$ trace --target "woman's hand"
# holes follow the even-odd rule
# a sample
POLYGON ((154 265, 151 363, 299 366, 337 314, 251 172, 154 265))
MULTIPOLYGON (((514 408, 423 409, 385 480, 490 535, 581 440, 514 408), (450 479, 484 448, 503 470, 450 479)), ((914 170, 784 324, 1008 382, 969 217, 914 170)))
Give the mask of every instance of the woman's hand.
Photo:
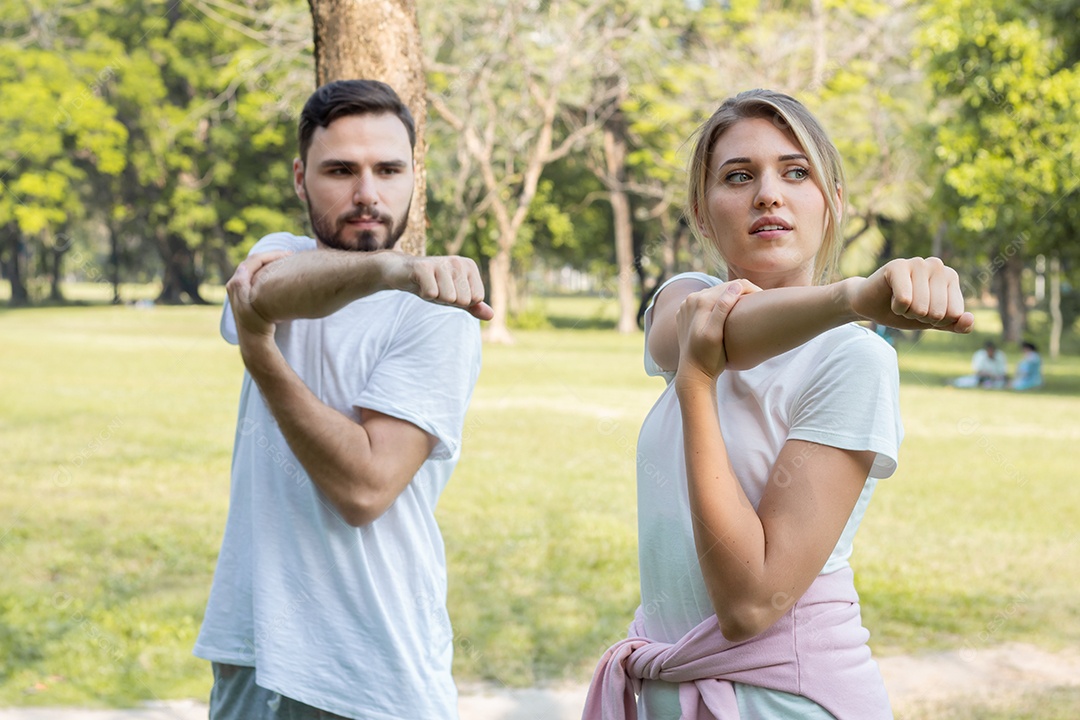
POLYGON ((843 282, 848 283, 848 297, 852 310, 860 317, 888 327, 917 330, 936 329, 959 333, 970 333, 974 323, 974 315, 964 311, 964 301, 957 273, 936 257, 892 260, 868 278, 852 278, 843 282))
POLYGON ((679 349, 679 358, 676 380, 677 387, 692 383, 703 383, 715 386, 716 379, 724 369, 726 357, 723 341, 724 324, 728 314, 742 295, 761 290, 746 280, 736 280, 690 294, 686 297, 676 314, 676 321, 679 349))

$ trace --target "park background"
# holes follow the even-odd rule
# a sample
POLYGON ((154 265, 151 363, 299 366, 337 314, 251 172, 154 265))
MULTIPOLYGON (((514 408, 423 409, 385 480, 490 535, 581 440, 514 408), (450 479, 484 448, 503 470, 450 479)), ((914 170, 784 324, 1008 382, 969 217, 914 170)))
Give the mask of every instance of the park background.
MULTIPOLYGON (((1080 430, 1079 292, 1080 166, 1080 1, 928 2, 473 2, 416 3, 426 74, 426 252, 469 254, 500 291, 458 470, 438 509, 449 555, 457 678, 516 687, 587 678, 599 653, 623 633, 637 601, 634 479, 636 430, 661 387, 641 370, 640 303, 663 278, 705 265, 682 218, 686 139, 724 96, 757 85, 792 92, 824 120, 849 165, 846 273, 865 273, 894 256, 938 254, 958 270, 978 319, 975 336, 898 336, 906 436, 898 475, 879 486, 852 559, 875 652, 887 654, 1029 642, 1056 652, 1080 642, 1077 552, 1080 493, 1072 479, 1080 430), (1034 340, 1045 353, 1045 387, 1033 393, 959 391, 946 387, 986 338, 1003 343, 1014 365, 1021 339, 1034 340)), ((148 698, 206 697, 209 671, 191 655, 224 525, 231 444, 242 364, 216 334, 223 282, 254 241, 269 231, 306 229, 306 214, 290 190, 297 113, 316 83, 311 10, 301 3, 221 0, 14 2, 0 1, 0 301, 0 464, 0 704, 126 705, 148 698)), ((1018 700, 1007 716, 1076 717, 1080 695, 1064 689, 1048 698, 1018 700)))

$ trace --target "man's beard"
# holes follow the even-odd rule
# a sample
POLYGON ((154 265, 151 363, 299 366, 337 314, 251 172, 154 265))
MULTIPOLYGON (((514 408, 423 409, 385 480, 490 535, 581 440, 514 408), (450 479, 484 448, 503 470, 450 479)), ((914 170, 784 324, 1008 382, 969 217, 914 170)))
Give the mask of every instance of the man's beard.
POLYGON ((393 248, 407 227, 409 206, 396 224, 391 215, 367 206, 357 206, 350 212, 335 219, 318 213, 309 203, 308 207, 310 220, 317 239, 327 247, 338 250, 367 252, 393 248), (378 231, 371 229, 365 229, 358 232, 347 223, 351 220, 361 218, 375 219, 386 228, 386 238, 380 242, 378 231), (346 234, 352 235, 354 239, 346 239, 346 234))

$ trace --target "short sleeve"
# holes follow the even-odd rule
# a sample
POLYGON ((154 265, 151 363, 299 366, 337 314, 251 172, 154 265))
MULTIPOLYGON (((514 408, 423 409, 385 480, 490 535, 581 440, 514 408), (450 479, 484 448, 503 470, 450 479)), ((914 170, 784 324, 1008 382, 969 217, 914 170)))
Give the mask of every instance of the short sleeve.
POLYGON ((666 281, 654 292, 644 315, 644 365, 647 375, 664 377, 669 383, 673 377, 675 373, 662 370, 652 357, 650 353, 648 340, 652 322, 653 307, 655 300, 666 287, 681 280, 692 279, 701 281, 705 287, 713 287, 723 283, 721 279, 699 272, 689 272, 676 275, 666 281))
POLYGON ((899 377, 895 351, 877 336, 859 327, 859 334, 837 346, 820 361, 793 402, 788 438, 813 442, 846 450, 875 452, 876 456, 870 472, 870 478, 887 478, 895 472, 903 433, 899 409, 899 377))
MULTIPOLYGON (((299 252, 316 249, 316 243, 312 238, 296 236, 286 232, 280 232, 265 236, 255 243, 249 252, 248 256, 258 253, 286 250, 285 251, 299 252)), ((220 325, 220 331, 223 338, 232 345, 237 345, 239 340, 234 318, 227 295, 223 307, 220 325)))
POLYGON ((430 304, 417 298, 410 298, 411 309, 404 313, 397 331, 386 352, 379 360, 361 392, 350 402, 354 407, 372 410, 410 422, 434 437, 437 443, 430 456, 433 460, 456 457, 460 447, 465 415, 480 368, 481 345, 478 320, 462 310, 430 304))

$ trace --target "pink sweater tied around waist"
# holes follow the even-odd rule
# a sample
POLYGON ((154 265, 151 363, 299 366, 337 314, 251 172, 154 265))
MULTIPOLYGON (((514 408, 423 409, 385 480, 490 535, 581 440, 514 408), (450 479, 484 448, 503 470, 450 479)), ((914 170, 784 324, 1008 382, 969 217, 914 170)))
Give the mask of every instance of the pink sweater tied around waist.
POLYGON ((716 616, 710 616, 673 645, 644 638, 644 618, 639 607, 627 637, 607 650, 598 664, 588 694, 582 720, 637 720, 637 699, 643 679, 678 683, 682 720, 739 720, 733 683, 742 683, 804 696, 824 707, 839 720, 890 720, 892 715, 883 680, 866 644, 869 634, 863 627, 850 567, 817 578, 799 601, 769 629, 747 641, 732 644, 722 636, 716 616))

